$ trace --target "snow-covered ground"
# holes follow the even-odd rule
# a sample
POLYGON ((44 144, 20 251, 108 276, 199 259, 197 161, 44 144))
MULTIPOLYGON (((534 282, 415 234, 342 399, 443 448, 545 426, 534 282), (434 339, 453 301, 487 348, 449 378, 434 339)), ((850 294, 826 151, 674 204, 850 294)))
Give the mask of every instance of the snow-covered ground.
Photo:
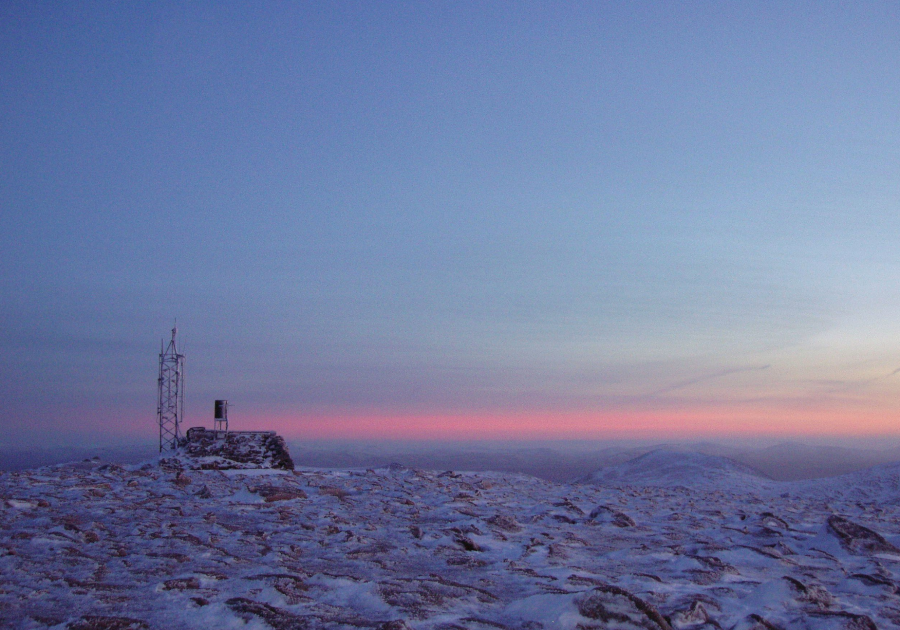
POLYGON ((419 471, 396 466, 376 470, 218 471, 165 472, 152 465, 122 467, 93 461, 0 474, 0 627, 117 630, 147 628, 276 628, 489 629, 590 628, 859 629, 900 627, 900 467, 889 466, 829 479, 790 483, 765 480, 741 466, 719 458, 661 452, 605 470, 579 484, 557 484, 522 475, 419 471))

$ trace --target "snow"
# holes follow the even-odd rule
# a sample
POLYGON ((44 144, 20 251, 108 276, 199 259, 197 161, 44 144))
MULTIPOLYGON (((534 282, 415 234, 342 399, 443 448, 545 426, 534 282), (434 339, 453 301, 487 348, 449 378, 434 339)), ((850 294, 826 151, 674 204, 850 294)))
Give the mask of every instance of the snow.
POLYGON ((164 470, 154 464, 119 466, 94 461, 0 474, 0 628, 172 628, 379 628, 383 630, 473 628, 605 628, 610 614, 620 628, 886 628, 900 625, 900 557, 888 551, 900 541, 900 466, 885 466, 841 477, 801 482, 775 482, 727 459, 659 451, 600 472, 577 484, 558 484, 523 475, 426 471, 395 467, 373 470, 164 470))
POLYGON ((755 489, 771 487, 772 482, 760 473, 749 467, 727 458, 699 453, 656 450, 619 465, 602 469, 589 476, 585 481, 607 485, 616 485, 685 486, 683 487, 713 489, 719 487, 729 488, 741 483, 755 489))

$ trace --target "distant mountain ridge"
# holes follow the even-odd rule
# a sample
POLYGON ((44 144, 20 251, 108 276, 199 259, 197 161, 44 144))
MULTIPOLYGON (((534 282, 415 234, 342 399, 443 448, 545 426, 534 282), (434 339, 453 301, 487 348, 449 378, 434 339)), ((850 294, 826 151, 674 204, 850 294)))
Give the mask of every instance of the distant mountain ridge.
POLYGON ((799 481, 791 483, 791 490, 809 496, 820 495, 824 501, 839 498, 862 500, 896 504, 900 501, 900 461, 871 467, 839 476, 799 481))
POLYGON ((770 479, 755 469, 725 457, 694 452, 658 449, 619 464, 603 468, 581 479, 581 483, 608 485, 708 487, 718 485, 750 484, 755 487, 771 484, 770 479))
MULTIPOLYGON (((376 468, 395 461, 414 468, 433 470, 493 471, 530 474, 555 482, 569 482, 582 479, 601 468, 617 465, 655 450, 699 453, 727 458, 745 465, 776 481, 793 481, 837 476, 900 460, 900 447, 889 444, 879 447, 810 445, 797 442, 785 442, 768 446, 725 444, 711 442, 639 444, 611 443, 586 444, 582 443, 449 444, 420 445, 380 443, 364 441, 341 443, 313 443, 294 440, 289 442, 290 454, 297 465, 321 468, 376 468)), ((78 461, 96 456, 105 461, 137 463, 157 456, 157 444, 151 443, 111 446, 17 449, 0 447, 0 470, 22 470, 50 464, 78 461)))

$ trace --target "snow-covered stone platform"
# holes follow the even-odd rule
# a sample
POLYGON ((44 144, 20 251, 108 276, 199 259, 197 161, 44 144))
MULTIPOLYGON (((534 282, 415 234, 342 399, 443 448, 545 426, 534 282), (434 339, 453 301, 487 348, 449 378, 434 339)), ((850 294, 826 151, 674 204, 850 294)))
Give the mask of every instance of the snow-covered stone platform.
POLYGON ((170 469, 205 470, 252 469, 265 469, 294 470, 294 465, 284 439, 272 431, 213 431, 198 426, 188 430, 182 439, 177 453, 160 461, 161 467, 170 469))

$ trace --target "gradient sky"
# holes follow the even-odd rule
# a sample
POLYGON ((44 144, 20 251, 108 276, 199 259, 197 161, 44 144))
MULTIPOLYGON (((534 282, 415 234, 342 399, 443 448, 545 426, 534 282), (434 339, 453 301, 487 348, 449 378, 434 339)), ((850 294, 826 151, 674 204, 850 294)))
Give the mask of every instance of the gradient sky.
POLYGON ((187 425, 211 424, 213 398, 229 398, 233 428, 274 428, 296 438, 528 438, 900 434, 900 5, 894 2, 568 2, 0 3, 0 446, 155 438, 157 353, 176 316, 187 359, 187 425))

